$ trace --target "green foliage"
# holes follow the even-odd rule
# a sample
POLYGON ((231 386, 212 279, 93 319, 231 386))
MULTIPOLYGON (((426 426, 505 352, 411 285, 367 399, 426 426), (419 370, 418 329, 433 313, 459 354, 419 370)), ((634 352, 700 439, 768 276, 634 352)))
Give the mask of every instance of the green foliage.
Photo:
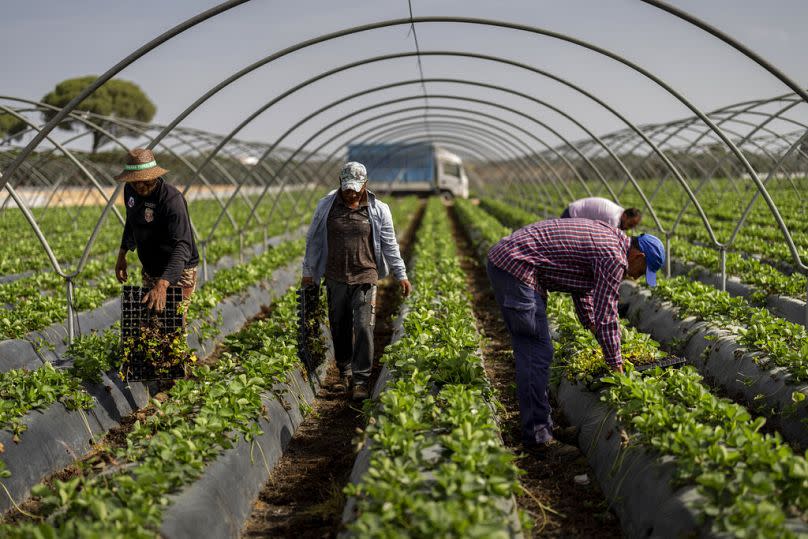
POLYGON ((808 517, 808 464, 804 457, 794 454, 778 435, 767 435, 759 432, 765 420, 759 417, 754 418, 743 407, 712 395, 696 371, 690 368, 679 370, 660 371, 652 376, 613 376, 607 380, 611 387, 603 396, 605 402, 616 410, 621 421, 633 430, 632 443, 651 447, 661 454, 675 456, 677 464, 675 478, 677 485, 696 485, 699 493, 704 497, 696 509, 708 520, 716 533, 727 533, 736 537, 797 537, 788 528, 786 520, 803 521, 808 517))
POLYGON ((0 141, 1 143, 3 138, 16 135, 21 133, 27 129, 27 125, 13 115, 0 111, 0 141))
MULTIPOLYGON (((735 537, 795 537, 787 528, 786 520, 804 521, 808 515, 808 464, 804 457, 794 454, 778 435, 765 435, 759 432, 766 419, 754 417, 741 406, 713 395, 693 367, 654 371, 641 374, 630 370, 626 375, 610 374, 600 381, 607 386, 600 398, 614 410, 629 435, 629 447, 651 448, 660 456, 675 457, 674 487, 694 485, 703 498, 693 507, 717 534, 726 533, 735 537)), ((558 325, 558 358, 569 379, 580 380, 586 377, 586 362, 578 361, 577 356, 588 354, 578 335, 579 328, 571 302, 564 298, 551 303, 548 312, 558 325)), ((596 343, 589 343, 590 350, 597 347, 596 343)))
POLYGON ((490 198, 482 198, 480 201, 480 207, 488 213, 496 218, 505 225, 511 228, 516 229, 520 228, 537 221, 541 219, 539 216, 516 207, 502 201, 490 198))
POLYGON ((262 397, 268 395, 276 384, 286 380, 290 372, 298 366, 294 327, 296 304, 295 292, 291 291, 278 301, 272 316, 227 339, 228 349, 215 367, 197 366, 192 369, 192 379, 179 380, 170 391, 166 402, 151 401, 157 412, 143 421, 137 421, 122 448, 102 448, 100 460, 116 462, 121 466, 102 475, 89 474, 66 481, 54 480, 51 486, 38 485, 33 493, 41 498, 43 514, 50 515, 43 524, 0 525, 0 534, 5 537, 30 537, 40 533, 45 537, 75 538, 82 537, 108 537, 112 538, 153 537, 157 535, 168 496, 200 477, 208 463, 243 438, 249 442, 262 432, 256 421, 266 413, 262 397))
POLYGON ((385 351, 382 361, 391 371, 392 379, 371 412, 365 438, 372 443, 370 467, 360 483, 346 487, 347 494, 358 497, 359 518, 349 528, 355 536, 414 537, 508 537, 508 515, 503 513, 502 500, 518 492, 517 471, 512 456, 502 445, 493 411, 494 401, 478 353, 480 337, 473 324, 473 312, 445 213, 439 201, 431 200, 414 246, 413 293, 407 302, 409 310, 404 321, 404 337, 385 351))
MULTIPOLYGON (((150 122, 156 113, 156 108, 143 91, 133 82, 114 78, 103 85, 79 104, 76 110, 89 112, 98 115, 142 122, 150 122)), ((55 88, 41 99, 43 103, 62 108, 98 78, 95 76, 86 76, 64 80, 57 84, 55 88)), ((93 122, 115 135, 126 135, 128 131, 114 123, 93 119, 93 122)), ((94 131, 93 152, 108 140, 100 131, 94 131)), ((87 126, 76 119, 59 124, 61 128, 71 130, 87 126)), ((48 111, 44 113, 46 120, 50 120, 57 111, 48 111)))
MULTIPOLYGON (((741 537, 796 537, 789 525, 808 520, 808 463, 804 456, 795 455, 778 434, 765 436, 760 431, 765 419, 755 418, 743 407, 713 395, 693 368, 645 371, 641 374, 629 367, 625 375, 610 372, 603 361, 599 346, 593 336, 580 326, 569 298, 552 294, 548 303, 548 314, 557 327, 555 370, 554 376, 605 388, 601 397, 617 414, 629 436, 629 446, 653 450, 660 456, 671 456, 675 465, 675 486, 694 485, 702 497, 693 508, 710 526, 713 533, 741 537)), ((659 282, 653 294, 678 302, 687 314, 700 313, 717 321, 736 324, 742 319, 749 323, 742 331, 744 342, 779 355, 781 363, 794 373, 801 374, 806 351, 801 350, 804 328, 779 319, 762 309, 751 309, 741 298, 733 298, 708 286, 680 278, 659 282)), ((630 364, 657 360, 664 357, 657 343, 622 323, 622 349, 630 364)), ((479 235, 491 243, 497 235, 489 225, 489 233, 479 235)), ((800 392, 791 397, 797 403, 805 398, 800 392)))
MULTIPOLYGON (((67 308, 64 290, 64 280, 53 272, 41 271, 31 276, 0 284, 0 303, 15 304, 15 310, 0 313, 0 339, 20 338, 31 332, 66 319, 67 308)), ((74 307, 79 311, 97 308, 110 298, 120 294, 120 286, 114 276, 113 271, 120 241, 120 229, 114 221, 107 220, 92 251, 101 254, 87 264, 82 272, 74 281, 74 307)), ((88 232, 94 225, 98 215, 91 211, 82 211, 77 222, 72 224, 69 216, 64 208, 51 208, 40 224, 49 233, 55 251, 67 258, 78 258, 83 250, 88 232)), ((30 241, 8 242, 0 248, 0 273, 24 271, 40 267, 32 258, 42 255, 41 245, 32 237, 30 241)), ((208 247, 208 264, 214 263, 224 256, 238 253, 239 242, 233 240, 231 225, 225 220, 208 247)), ((221 209, 215 201, 203 200, 190 203, 189 210, 200 233, 211 227, 221 209)), ((30 226, 7 211, 0 211, 0 232, 15 236, 30 231, 30 226)), ((264 225, 247 230, 243 241, 247 247, 264 240, 264 225)), ((248 205, 235 203, 231 208, 235 219, 244 220, 249 213, 248 205)), ((287 223, 277 220, 266 227, 269 235, 281 233, 287 223)), ((136 263, 130 265, 130 279, 138 273, 136 263)), ((284 211, 288 210, 291 201, 281 202, 284 211)), ((230 275, 244 271, 235 269, 230 275)))
POLYGON ((77 338, 68 348, 66 352, 66 358, 72 361, 71 374, 81 380, 93 383, 101 383, 101 374, 120 369, 122 354, 120 343, 120 326, 117 322, 112 328, 100 333, 93 333, 77 338))
POLYGON ((808 381, 808 333, 804 327, 773 315, 767 309, 751 307, 743 298, 735 297, 699 282, 689 280, 683 276, 660 281, 652 291, 653 296, 672 303, 682 316, 694 316, 717 325, 735 334, 739 342, 752 350, 764 352, 764 356, 755 359, 762 364, 769 361, 774 365, 786 368, 798 382, 808 381))
POLYGON ((33 371, 22 369, 16 369, 0 373, 0 428, 12 431, 16 442, 27 427, 21 422, 22 417, 32 410, 47 408, 56 402, 61 402, 68 410, 89 409, 94 405, 93 398, 80 387, 79 381, 71 376, 65 371, 55 369, 50 363, 46 363, 41 367, 33 371))

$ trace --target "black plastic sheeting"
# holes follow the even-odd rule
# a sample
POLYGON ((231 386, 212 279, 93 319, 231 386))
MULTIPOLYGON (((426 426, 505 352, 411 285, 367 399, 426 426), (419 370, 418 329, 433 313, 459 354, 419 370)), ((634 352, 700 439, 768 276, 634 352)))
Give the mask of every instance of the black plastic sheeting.
POLYGON ((684 350, 683 354, 708 380, 722 388, 729 396, 767 417, 767 422, 777 428, 785 439, 798 445, 804 449, 808 447, 808 398, 796 404, 792 401, 792 393, 800 392, 808 396, 808 384, 796 382, 784 367, 766 368, 763 354, 749 352, 728 332, 691 317, 680 319, 674 306, 653 298, 650 292, 632 283, 624 282, 620 290, 621 310, 625 310, 625 315, 639 330, 650 334, 655 340, 684 350))
MULTIPOLYGON (((33 486, 49 475, 65 467, 88 452, 93 442, 111 428, 119 425, 121 419, 146 405, 149 400, 149 392, 144 384, 136 382, 126 383, 121 381, 112 373, 103 375, 102 384, 89 384, 84 386, 96 400, 95 408, 88 411, 68 411, 59 402, 46 409, 29 412, 21 421, 29 427, 20 437, 20 443, 13 442, 11 431, 0 431, 0 443, 4 444, 5 452, 0 456, 13 474, 3 482, 16 502, 25 499, 33 486)), ((238 330, 250 319, 261 312, 262 307, 270 304, 297 282, 300 258, 275 271, 270 280, 250 287, 246 293, 228 298, 214 308, 214 313, 222 313, 222 323, 216 336, 201 343, 189 336, 189 344, 199 350, 201 358, 207 356, 225 336, 238 330)), ((0 512, 12 507, 11 500, 6 496, 0 496, 0 512)))
MULTIPOLYGON (((31 412, 24 417, 22 422, 29 428, 21 434, 19 443, 14 443, 12 433, 6 430, 0 431, 0 441, 5 449, 1 457, 13 475, 2 480, 4 485, 16 502, 26 498, 30 493, 30 488, 50 474, 68 465, 88 452, 93 444, 109 429, 119 425, 122 418, 145 406, 150 398, 148 392, 142 384, 132 384, 128 386, 118 379, 104 375, 101 383, 88 386, 87 390, 96 400, 96 408, 86 411, 68 411, 62 404, 56 404, 46 409, 31 412)), ((13 506, 8 496, 1 496, 0 501, 0 511, 6 511, 13 506)))
POLYGON ((238 537, 244 524, 251 513, 253 504, 273 469, 282 456, 293 435, 304 419, 301 409, 302 401, 312 405, 329 363, 333 363, 333 350, 329 331, 323 326, 323 333, 328 345, 326 362, 321 363, 314 376, 306 381, 303 369, 299 369, 290 375, 290 382, 276 385, 272 392, 265 394, 262 398, 267 410, 266 416, 257 421, 263 433, 252 442, 247 442, 242 437, 234 447, 226 451, 207 467, 202 477, 170 499, 170 505, 164 514, 163 522, 160 530, 161 536, 170 539, 223 538, 238 537))
MULTIPOLYGON (((47 361, 59 367, 68 366, 61 358, 67 348, 67 329, 66 322, 61 322, 27 334, 24 338, 0 341, 0 372, 21 368, 35 370, 47 361), (40 342, 48 343, 50 346, 40 346, 40 342)), ((120 296, 109 300, 96 309, 77 313, 76 335, 105 330, 121 318, 120 296)), ((285 241, 293 240, 301 237, 305 234, 307 227, 301 227, 295 231, 268 239, 267 243, 274 247, 285 241)), ((219 270, 232 267, 239 263, 238 258, 227 256, 219 260, 216 265, 209 268, 209 279, 219 270)), ((262 253, 267 249, 262 244, 245 250, 245 260, 262 253)))
POLYGON ((557 400, 568 421, 579 429, 578 444, 585 455, 605 496, 617 514, 626 537, 632 538, 709 536, 709 528, 703 528, 698 524, 697 513, 693 508, 698 506, 700 496, 692 486, 674 491, 670 485, 674 470, 672 458, 662 459, 638 447, 624 448, 615 413, 599 400, 599 394, 588 391, 584 386, 563 380, 555 389, 557 400))
MULTIPOLYGON (((773 294, 766 297, 765 307, 775 314, 797 324, 804 325, 806 321, 806 301, 795 298, 773 294)), ((712 286, 720 290, 721 286, 721 276, 713 273, 705 268, 692 263, 671 259, 671 274, 676 275, 692 275, 699 281, 712 286)), ((743 283, 736 277, 728 276, 726 284, 726 290, 730 295, 743 297, 748 299, 758 290, 754 287, 743 283)))

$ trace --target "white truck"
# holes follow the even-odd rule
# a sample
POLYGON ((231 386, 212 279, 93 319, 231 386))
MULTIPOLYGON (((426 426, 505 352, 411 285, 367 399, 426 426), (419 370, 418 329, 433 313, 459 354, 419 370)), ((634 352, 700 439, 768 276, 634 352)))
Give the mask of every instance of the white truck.
POLYGON ((430 143, 395 143, 391 144, 351 144, 348 149, 348 161, 356 161, 364 164, 367 169, 370 189, 378 192, 401 193, 432 193, 452 197, 468 198, 469 192, 468 179, 461 158, 445 149, 430 143))

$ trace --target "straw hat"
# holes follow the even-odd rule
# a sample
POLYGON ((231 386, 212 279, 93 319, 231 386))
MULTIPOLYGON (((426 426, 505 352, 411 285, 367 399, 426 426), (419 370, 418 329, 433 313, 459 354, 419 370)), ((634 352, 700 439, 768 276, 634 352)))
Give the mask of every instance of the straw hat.
POLYGON ((127 162, 122 173, 114 177, 116 180, 122 182, 147 181, 157 179, 169 171, 158 166, 151 150, 140 148, 136 148, 129 151, 127 157, 127 162))

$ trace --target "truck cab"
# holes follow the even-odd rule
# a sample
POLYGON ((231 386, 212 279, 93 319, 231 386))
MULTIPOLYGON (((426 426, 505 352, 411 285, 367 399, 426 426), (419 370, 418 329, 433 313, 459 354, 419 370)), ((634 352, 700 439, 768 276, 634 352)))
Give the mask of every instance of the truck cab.
POLYGON ((436 170, 435 177, 438 179, 436 183, 438 191, 442 194, 447 194, 454 197, 468 198, 469 194, 468 179, 460 157, 438 146, 435 150, 435 160, 436 170))

